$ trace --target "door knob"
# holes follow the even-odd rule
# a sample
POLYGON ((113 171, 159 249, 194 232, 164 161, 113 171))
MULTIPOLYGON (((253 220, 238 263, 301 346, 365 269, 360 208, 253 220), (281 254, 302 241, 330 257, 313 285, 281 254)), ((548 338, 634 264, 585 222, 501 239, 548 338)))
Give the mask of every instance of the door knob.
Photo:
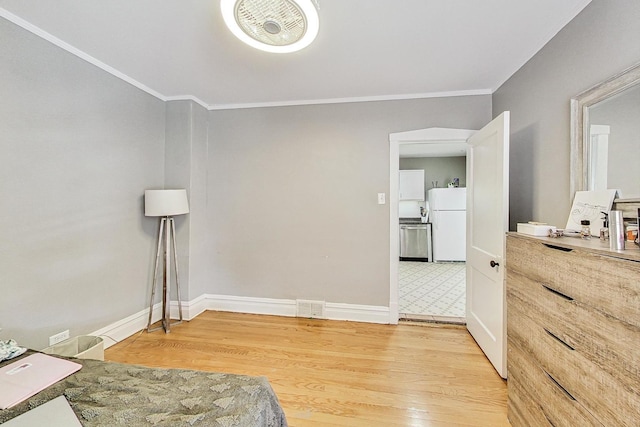
POLYGON ((500 265, 499 264, 499 263, 493 260, 490 261, 490 265, 493 269, 494 268, 500 265))

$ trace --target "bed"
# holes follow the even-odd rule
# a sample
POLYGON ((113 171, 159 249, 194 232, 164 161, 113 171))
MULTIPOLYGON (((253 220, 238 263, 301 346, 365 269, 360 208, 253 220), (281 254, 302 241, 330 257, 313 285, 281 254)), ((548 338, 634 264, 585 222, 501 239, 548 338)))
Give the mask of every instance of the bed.
MULTIPOLYGON (((81 370, 44 390, 10 409, 0 410, 0 424, 61 395, 65 396, 83 426, 222 426, 226 427, 237 426, 243 427, 256 426, 287 426, 286 418, 277 398, 266 377, 255 377, 193 370, 150 368, 140 366, 92 360, 72 359, 83 366, 81 370)), ((19 358, 0 363, 0 367, 20 359, 19 358)))

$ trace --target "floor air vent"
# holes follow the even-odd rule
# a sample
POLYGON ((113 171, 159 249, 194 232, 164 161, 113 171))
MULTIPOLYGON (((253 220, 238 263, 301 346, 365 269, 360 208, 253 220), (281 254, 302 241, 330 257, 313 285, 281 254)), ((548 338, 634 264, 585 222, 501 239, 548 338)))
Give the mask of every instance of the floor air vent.
POLYGON ((325 318, 325 301, 300 300, 296 300, 297 304, 297 317, 314 318, 325 318))

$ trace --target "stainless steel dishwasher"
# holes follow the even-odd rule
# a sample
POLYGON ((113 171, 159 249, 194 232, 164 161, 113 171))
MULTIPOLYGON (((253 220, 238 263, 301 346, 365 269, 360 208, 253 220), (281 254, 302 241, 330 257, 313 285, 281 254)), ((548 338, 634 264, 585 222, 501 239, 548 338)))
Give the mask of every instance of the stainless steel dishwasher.
POLYGON ((400 224, 400 259, 408 260, 412 259, 426 261, 433 261, 432 257, 431 232, 431 223, 422 223, 418 224, 400 224))

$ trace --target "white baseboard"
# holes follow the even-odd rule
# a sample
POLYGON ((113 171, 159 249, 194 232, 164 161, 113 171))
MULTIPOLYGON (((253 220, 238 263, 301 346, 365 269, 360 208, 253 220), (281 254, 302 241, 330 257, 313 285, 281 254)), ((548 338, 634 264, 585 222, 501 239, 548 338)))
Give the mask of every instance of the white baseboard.
MULTIPOLYGON (((188 302, 182 301, 183 319, 188 321, 193 319, 206 310, 296 317, 296 300, 246 297, 208 294, 204 294, 188 302)), ((338 320, 385 324, 389 324, 389 307, 361 305, 328 302, 325 305, 325 315, 327 320, 338 320)), ((146 328, 150 309, 145 309, 132 315, 89 334, 106 338, 103 347, 107 348, 146 328)), ((152 323, 161 319, 161 303, 156 303, 153 308, 152 323)), ((171 319, 179 319, 179 313, 177 301, 170 301, 171 319)))
MULTIPOLYGON (((207 304, 207 296, 208 295, 204 294, 188 302, 182 301, 183 318, 186 320, 191 320, 208 309, 207 304)), ((170 317, 173 319, 179 319, 178 301, 171 301, 170 306, 170 317)), ((155 307, 154 310, 155 313, 155 307)))
MULTIPOLYGON (((146 328, 149 314, 149 309, 147 308, 119 321, 117 321, 98 330, 88 334, 88 335, 104 337, 104 349, 108 348, 113 345, 146 328)), ((160 302, 154 306, 152 322, 154 322, 160 319, 161 306, 160 302)))
POLYGON ((326 303, 325 308, 326 319, 335 320, 355 321, 359 322, 385 324, 389 324, 389 308, 382 306, 359 305, 339 303, 326 303))
POLYGON ((215 311, 223 311, 243 313, 273 315, 291 317, 296 317, 296 301, 287 299, 276 299, 247 297, 220 295, 206 294, 205 297, 207 301, 207 309, 215 311))
MULTIPOLYGON (((130 316, 91 333, 88 335, 104 337, 104 347, 105 349, 139 332, 147 327, 149 313, 149 309, 144 309, 130 316)), ((191 320, 206 310, 206 296, 203 295, 189 302, 182 302, 183 316, 183 320, 191 320)), ((152 323, 160 321, 162 312, 162 303, 156 303, 153 307, 152 323)), ((179 319, 178 301, 171 301, 170 306, 170 317, 173 319, 179 319)))
MULTIPOLYGON (((244 313, 274 315, 296 317, 296 300, 243 297, 220 295, 214 295, 208 294, 206 296, 208 310, 237 312, 244 313)), ((389 324, 389 307, 377 306, 361 305, 338 303, 331 303, 327 302, 325 305, 325 319, 330 320, 340 320, 372 323, 389 324)))

